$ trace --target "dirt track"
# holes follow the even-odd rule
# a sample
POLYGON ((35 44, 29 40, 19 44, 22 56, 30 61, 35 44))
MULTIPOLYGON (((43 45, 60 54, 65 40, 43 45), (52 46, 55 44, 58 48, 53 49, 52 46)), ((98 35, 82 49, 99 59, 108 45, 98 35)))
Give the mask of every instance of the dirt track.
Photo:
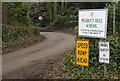
POLYGON ((34 45, 28 47, 17 51, 15 52, 10 53, 3 55, 3 73, 3 79, 21 79, 38 78, 45 78, 44 75, 46 75, 49 71, 47 70, 49 70, 56 66, 56 64, 61 63, 56 61, 61 61, 64 56, 64 52, 67 51, 68 51, 74 48, 75 40, 74 41, 74 36, 70 34, 61 33, 55 32, 41 32, 41 36, 42 35, 47 38, 43 41, 34 45))

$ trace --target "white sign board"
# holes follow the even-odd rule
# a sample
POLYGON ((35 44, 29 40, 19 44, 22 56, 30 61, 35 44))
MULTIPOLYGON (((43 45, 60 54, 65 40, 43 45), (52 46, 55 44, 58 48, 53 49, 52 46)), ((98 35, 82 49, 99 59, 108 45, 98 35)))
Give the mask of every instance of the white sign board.
POLYGON ((109 54, 110 56, 109 49, 109 42, 103 42, 99 41, 99 62, 102 63, 109 63, 109 54))
POLYGON ((107 26, 107 21, 108 9, 90 9, 88 10, 79 10, 79 31, 78 35, 81 36, 87 37, 102 38, 106 38, 107 26))
POLYGON ((42 20, 42 16, 39 16, 38 19, 41 20, 42 20))

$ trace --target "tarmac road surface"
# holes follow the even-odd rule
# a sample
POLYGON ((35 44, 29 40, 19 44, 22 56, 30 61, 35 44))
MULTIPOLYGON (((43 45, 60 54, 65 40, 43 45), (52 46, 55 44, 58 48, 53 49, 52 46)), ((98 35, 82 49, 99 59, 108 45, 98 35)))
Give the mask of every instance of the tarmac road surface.
POLYGON ((62 33, 58 32, 40 32, 40 34, 46 38, 45 40, 36 44, 25 48, 11 53, 6 54, 2 56, 2 60, 3 66, 2 65, 3 73, 2 71, 3 75, 3 79, 27 79, 25 78, 30 77, 29 75, 34 73, 38 71, 35 71, 38 66, 38 62, 39 64, 39 70, 41 73, 45 73, 43 72, 46 71, 46 65, 43 64, 48 62, 46 62, 46 60, 51 58, 55 56, 55 59, 60 58, 56 56, 62 54, 66 51, 71 50, 74 48, 75 42, 75 37, 71 34, 62 33))

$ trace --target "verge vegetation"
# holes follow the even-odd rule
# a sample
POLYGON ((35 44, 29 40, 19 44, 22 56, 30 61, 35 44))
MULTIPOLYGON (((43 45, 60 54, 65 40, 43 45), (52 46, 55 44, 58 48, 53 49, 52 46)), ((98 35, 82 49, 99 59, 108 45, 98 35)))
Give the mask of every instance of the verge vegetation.
MULTIPOLYGON (((99 63, 99 48, 98 44, 100 40, 103 40, 104 41, 104 39, 91 38, 80 37, 76 36, 76 40, 77 39, 89 39, 90 42, 88 43, 90 44, 89 47, 89 67, 84 67, 84 69, 82 69, 82 66, 76 65, 76 49, 72 50, 73 51, 66 52, 66 55, 64 59, 63 58, 62 67, 63 72, 65 72, 65 75, 61 78, 68 79, 120 79, 120 31, 119 33, 120 26, 120 22, 119 24, 120 20, 118 18, 120 17, 120 13, 119 8, 120 3, 109 3, 111 4, 106 4, 106 6, 109 10, 108 17, 108 25, 107 27, 108 31, 107 35, 107 39, 105 39, 107 41, 109 41, 110 45, 110 62, 111 63, 107 64, 107 72, 105 77, 104 74, 104 65, 103 63, 99 63), (117 5, 116 6, 116 35, 112 35, 113 33, 112 21, 113 15, 112 11, 113 9, 113 4, 117 5)), ((78 34, 78 27, 79 26, 75 27, 74 32, 75 30, 76 35, 78 34)))
POLYGON ((40 28, 38 27, 14 27, 6 25, 3 25, 2 28, 3 33, 2 34, 2 41, 3 39, 2 44, 3 53, 5 53, 9 52, 15 48, 28 46, 29 45, 33 43, 33 42, 37 42, 41 40, 43 40, 43 38, 40 34, 40 28))

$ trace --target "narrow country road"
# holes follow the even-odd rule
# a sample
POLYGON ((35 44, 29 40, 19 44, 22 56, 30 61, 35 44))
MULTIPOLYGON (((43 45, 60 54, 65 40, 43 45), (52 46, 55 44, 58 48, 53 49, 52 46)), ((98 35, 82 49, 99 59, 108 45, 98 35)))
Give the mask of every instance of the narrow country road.
POLYGON ((56 59, 60 57, 56 57, 61 54, 62 54, 66 51, 68 51, 74 48, 75 40, 74 41, 74 36, 70 34, 61 33, 55 32, 41 32, 41 36, 42 34, 46 39, 43 41, 31 46, 25 48, 11 53, 6 54, 2 56, 3 66, 2 65, 3 73, 3 79, 25 79, 29 77, 29 78, 33 78, 31 77, 33 73, 35 76, 35 72, 37 74, 38 71, 44 74, 46 70, 46 65, 43 64, 45 63, 49 63, 48 60, 48 59, 52 59, 52 58, 56 59), (38 69, 40 70, 37 70, 38 69))

